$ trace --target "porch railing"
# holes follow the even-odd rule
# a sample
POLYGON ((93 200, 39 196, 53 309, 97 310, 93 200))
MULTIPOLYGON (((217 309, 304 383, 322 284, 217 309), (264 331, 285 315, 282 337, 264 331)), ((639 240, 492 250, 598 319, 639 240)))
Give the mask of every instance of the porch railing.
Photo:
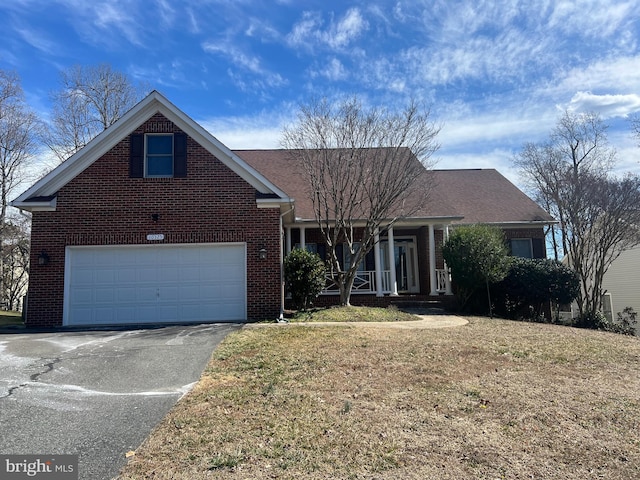
POLYGON ((446 288, 448 276, 449 275, 446 269, 436 269, 437 290, 440 294, 446 292, 446 288))
MULTIPOLYGON (((377 293, 375 271, 358 271, 354 280, 352 289, 352 293, 377 293)), ((326 279, 327 283, 323 293, 330 294, 339 293, 339 288, 337 283, 332 278, 330 274, 326 274, 326 279)), ((382 280, 383 292, 388 293, 390 290, 388 286, 390 283, 390 271, 382 271, 382 280)))
MULTIPOLYGON (((362 293, 371 294, 377 292, 376 278, 375 271, 358 271, 353 283, 352 293, 362 293)), ((437 290, 440 294, 446 292, 446 283, 448 272, 444 269, 436 269, 437 290)), ((391 292, 391 274, 389 270, 383 270, 381 275, 382 285, 382 293, 387 294, 391 292)), ((325 294, 335 294, 339 293, 339 288, 336 282, 327 273, 326 280, 326 286, 323 292, 325 294)))

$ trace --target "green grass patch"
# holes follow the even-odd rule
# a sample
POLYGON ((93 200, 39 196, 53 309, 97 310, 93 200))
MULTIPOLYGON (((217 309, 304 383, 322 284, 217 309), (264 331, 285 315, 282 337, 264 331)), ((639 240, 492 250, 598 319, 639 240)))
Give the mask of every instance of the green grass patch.
POLYGON ((21 325, 24 323, 23 321, 21 312, 7 311, 2 311, 0 314, 0 327, 4 326, 21 325))

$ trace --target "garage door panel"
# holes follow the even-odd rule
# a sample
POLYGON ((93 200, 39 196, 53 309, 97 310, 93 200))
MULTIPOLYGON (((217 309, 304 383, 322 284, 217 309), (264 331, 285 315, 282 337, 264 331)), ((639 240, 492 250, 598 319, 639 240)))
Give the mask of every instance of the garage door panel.
POLYGON ((102 247, 69 247, 67 267, 65 271, 65 325, 174 322, 241 321, 246 319, 246 257, 244 244, 202 244, 196 245, 102 247))

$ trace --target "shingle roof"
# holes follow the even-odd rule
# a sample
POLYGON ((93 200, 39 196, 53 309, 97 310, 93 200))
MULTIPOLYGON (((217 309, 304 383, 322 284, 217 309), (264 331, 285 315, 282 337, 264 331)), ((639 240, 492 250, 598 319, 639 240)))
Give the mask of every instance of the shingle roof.
MULTIPOLYGON (((546 223, 553 222, 553 218, 495 169, 462 169, 460 170, 436 170, 429 172, 425 171, 425 189, 428 184, 433 184, 428 202, 413 217, 423 218, 444 217, 465 217, 455 223, 471 224, 476 223, 528 223, 533 222, 546 223)), ((289 196, 295 200, 296 218, 313 219, 314 215, 307 185, 300 167, 292 158, 291 151, 285 150, 235 150, 236 154, 289 196)))
POLYGON ((462 170, 434 170, 436 185, 432 202, 439 197, 443 197, 454 206, 457 212, 464 216, 463 220, 459 222, 464 224, 483 223, 519 223, 537 222, 548 223, 554 221, 553 217, 538 205, 495 169, 466 169, 462 170))

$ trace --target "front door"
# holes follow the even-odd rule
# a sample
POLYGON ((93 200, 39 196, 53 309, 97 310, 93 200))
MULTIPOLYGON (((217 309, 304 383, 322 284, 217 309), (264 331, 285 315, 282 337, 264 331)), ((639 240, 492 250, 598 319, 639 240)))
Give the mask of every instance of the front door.
MULTIPOLYGON (((408 293, 419 293, 420 290, 419 285, 416 241, 412 238, 399 238, 394 240, 394 257, 396 273, 396 278, 399 292, 408 293)), ((381 251, 383 254, 383 270, 390 270, 388 258, 388 242, 384 241, 381 245, 381 251)))

